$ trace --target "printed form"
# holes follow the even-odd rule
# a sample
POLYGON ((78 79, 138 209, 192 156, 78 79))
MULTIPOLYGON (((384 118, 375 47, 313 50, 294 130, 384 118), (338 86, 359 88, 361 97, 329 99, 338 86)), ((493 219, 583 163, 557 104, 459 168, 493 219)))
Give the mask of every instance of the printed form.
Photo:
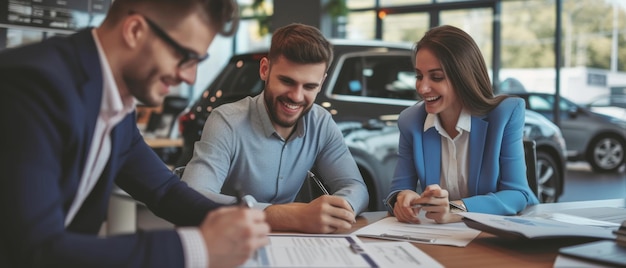
POLYGON ((389 267, 393 265, 393 267, 442 267, 439 263, 409 243, 363 243, 355 235, 318 235, 296 234, 271 234, 270 239, 270 244, 259 250, 252 259, 248 260, 242 267, 389 267))

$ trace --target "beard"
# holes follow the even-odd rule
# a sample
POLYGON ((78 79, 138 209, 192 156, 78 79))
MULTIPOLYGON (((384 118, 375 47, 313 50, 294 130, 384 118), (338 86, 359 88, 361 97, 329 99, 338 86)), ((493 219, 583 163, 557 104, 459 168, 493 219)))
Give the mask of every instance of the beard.
POLYGON ((137 79, 138 76, 128 75, 123 77, 124 83, 129 94, 136 98, 139 102, 146 106, 152 107, 156 107, 162 105, 166 95, 159 91, 158 87, 158 83, 154 82, 156 76, 154 70, 147 78, 141 79, 137 79))
POLYGON ((298 121, 312 109, 312 104, 303 103, 303 102, 298 103, 291 101, 288 97, 284 96, 275 96, 271 94, 268 86, 269 82, 266 82, 265 90, 264 94, 264 98, 271 121, 280 126, 285 128, 289 128, 295 126, 298 121), (282 103, 286 103, 300 105, 304 107, 301 113, 295 118, 281 116, 281 111, 280 113, 282 103))

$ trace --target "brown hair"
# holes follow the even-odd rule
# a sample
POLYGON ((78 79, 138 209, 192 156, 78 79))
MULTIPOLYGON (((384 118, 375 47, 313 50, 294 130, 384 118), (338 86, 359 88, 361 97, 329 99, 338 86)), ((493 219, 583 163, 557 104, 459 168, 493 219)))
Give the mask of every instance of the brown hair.
POLYGON ((448 25, 444 25, 433 28, 426 32, 422 39, 415 44, 414 55, 421 49, 426 48, 430 50, 438 59, 454 90, 465 108, 469 110, 472 114, 486 114, 494 108, 504 99, 509 96, 503 95, 495 96, 492 87, 484 60, 479 48, 470 35, 458 28, 448 25))
POLYGON ((179 19, 192 13, 196 12, 202 16, 206 24, 213 29, 219 34, 225 36, 231 36, 236 32, 239 22, 239 12, 236 0, 114 0, 110 8, 104 23, 114 23, 120 20, 132 10, 142 13, 151 13, 158 17, 151 18, 159 21, 160 25, 167 27, 168 23, 176 23, 179 19))
POLYGON ((268 56, 269 60, 275 60, 281 55, 294 62, 306 64, 311 63, 319 63, 324 62, 328 68, 333 57, 333 53, 332 46, 329 41, 325 38, 319 29, 311 26, 297 23, 293 23, 278 29, 273 33, 271 45, 268 56))

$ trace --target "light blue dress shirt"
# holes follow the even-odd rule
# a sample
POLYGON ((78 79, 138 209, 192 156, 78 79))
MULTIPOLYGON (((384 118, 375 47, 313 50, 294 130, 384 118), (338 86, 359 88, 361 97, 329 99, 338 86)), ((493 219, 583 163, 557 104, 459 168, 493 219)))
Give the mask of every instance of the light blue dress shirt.
POLYGON ((271 204, 292 203, 307 177, 307 171, 316 165, 321 179, 328 187, 331 194, 345 198, 350 204, 357 215, 367 207, 369 199, 367 189, 354 160, 343 139, 341 132, 329 113, 319 105, 314 104, 311 110, 298 121, 295 131, 288 140, 284 140, 274 129, 265 107, 264 92, 255 97, 248 97, 237 102, 220 106, 213 111, 206 121, 201 139, 195 143, 193 157, 187 165, 182 179, 192 187, 212 200, 222 203, 234 203, 237 185, 244 194, 252 195, 259 203, 255 207, 263 209, 271 204))

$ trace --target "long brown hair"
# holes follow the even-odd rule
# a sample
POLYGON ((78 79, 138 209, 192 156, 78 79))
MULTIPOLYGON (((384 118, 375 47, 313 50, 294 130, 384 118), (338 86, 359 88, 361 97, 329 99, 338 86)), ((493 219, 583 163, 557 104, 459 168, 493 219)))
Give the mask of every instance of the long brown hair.
POLYGON ((455 92, 461 101, 464 107, 474 114, 482 115, 487 113, 497 106, 501 101, 508 96, 502 95, 495 96, 489 77, 484 59, 477 45, 471 37, 467 33, 460 29, 453 26, 443 25, 431 29, 415 44, 414 55, 422 48, 428 48, 438 59, 455 92))

